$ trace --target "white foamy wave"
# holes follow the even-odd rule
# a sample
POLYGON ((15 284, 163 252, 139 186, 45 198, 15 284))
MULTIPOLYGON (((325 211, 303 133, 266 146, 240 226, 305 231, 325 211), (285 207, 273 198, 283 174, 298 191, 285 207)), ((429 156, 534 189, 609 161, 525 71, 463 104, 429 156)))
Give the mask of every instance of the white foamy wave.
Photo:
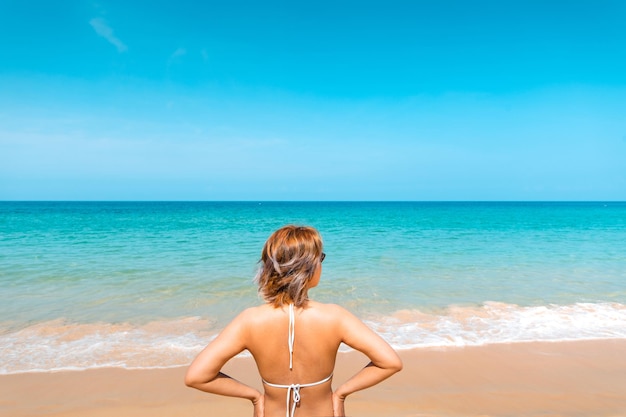
MULTIPOLYGON (((35 324, 16 330, 0 325, 0 374, 78 370, 103 367, 119 367, 132 369, 162 368, 188 365, 193 359, 220 330, 209 320, 193 317, 178 320, 160 321, 140 325, 100 323, 90 324, 74 324, 58 320, 35 324)), ((509 304, 490 302, 477 307, 452 307, 436 312, 426 312, 418 310, 402 310, 390 315, 370 318, 365 322, 397 349, 473 346, 500 343, 626 338, 626 305, 614 303, 580 303, 564 306, 557 305, 526 307, 509 304)), ((344 346, 341 351, 349 350, 344 346)))
POLYGON ((151 368, 173 367, 188 364, 213 337, 215 332, 210 332, 210 321, 197 318, 187 318, 178 320, 154 322, 140 326, 102 323, 88 324, 71 324, 58 320, 36 324, 16 331, 5 331, 0 334, 0 374, 7 374, 29 372, 44 372, 66 370, 76 370, 102 367, 151 368))
POLYGON ((626 338, 626 306, 618 303, 580 303, 564 306, 557 305, 525 307, 509 304, 488 302, 478 307, 452 307, 437 313, 425 313, 418 310, 401 310, 390 316, 368 320, 367 323, 397 349, 407 349, 425 347, 451 347, 476 346, 489 344, 546 341, 552 342, 582 340, 626 338))

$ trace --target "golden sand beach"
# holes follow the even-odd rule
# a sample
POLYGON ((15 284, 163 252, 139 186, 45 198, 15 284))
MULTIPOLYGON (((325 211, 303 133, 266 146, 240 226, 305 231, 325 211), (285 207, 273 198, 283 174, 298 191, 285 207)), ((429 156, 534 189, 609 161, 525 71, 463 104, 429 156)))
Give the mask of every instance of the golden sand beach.
MULTIPOLYGON (((626 339, 572 342, 501 344, 477 347, 409 350, 400 352, 404 363, 403 371, 377 386, 348 397, 346 409, 347 415, 355 417, 392 416, 448 417, 485 416, 519 417, 536 416, 613 417, 626 416, 626 339)), ((132 370, 110 368, 71 372, 17 374, 0 376, 0 415, 10 417, 30 416, 85 417, 251 416, 252 408, 246 401, 207 394, 185 387, 183 383, 185 368, 132 370)), ((227 364, 226 372, 238 379, 260 388, 260 380, 251 357, 237 357, 227 364)), ((365 364, 365 357, 353 352, 339 354, 334 381, 342 381, 365 364)))

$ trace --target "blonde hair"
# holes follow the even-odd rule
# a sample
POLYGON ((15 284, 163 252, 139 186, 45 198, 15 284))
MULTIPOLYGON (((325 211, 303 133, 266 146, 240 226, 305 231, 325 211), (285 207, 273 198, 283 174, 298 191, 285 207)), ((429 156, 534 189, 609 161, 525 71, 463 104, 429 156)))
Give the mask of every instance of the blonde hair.
POLYGON ((274 232, 268 239, 263 248, 260 261, 260 266, 256 275, 255 280, 259 287, 259 292, 266 301, 277 307, 292 303, 297 307, 304 305, 308 299, 308 284, 315 272, 321 260, 323 245, 321 237, 315 228, 303 226, 287 225, 274 232))

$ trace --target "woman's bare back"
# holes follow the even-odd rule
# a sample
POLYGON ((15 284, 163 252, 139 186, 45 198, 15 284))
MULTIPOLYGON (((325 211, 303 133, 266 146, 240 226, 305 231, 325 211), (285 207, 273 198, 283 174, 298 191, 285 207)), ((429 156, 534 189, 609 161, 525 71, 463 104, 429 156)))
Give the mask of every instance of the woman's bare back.
MULTIPOLYGON (((289 316, 288 307, 274 307, 268 304, 246 310, 250 318, 248 322, 248 332, 249 336, 247 348, 254 357, 263 380, 273 384, 286 385, 297 384, 302 385, 322 381, 332 375, 339 346, 342 340, 338 320, 340 307, 309 301, 304 308, 294 308, 293 368, 289 370, 289 316)), ((304 417, 308 415, 332 415, 331 386, 332 379, 318 385, 300 388, 299 394, 301 400, 298 406, 298 416, 304 417)), ((282 415, 286 402, 287 388, 275 388, 265 383, 265 410, 268 416, 282 415)))

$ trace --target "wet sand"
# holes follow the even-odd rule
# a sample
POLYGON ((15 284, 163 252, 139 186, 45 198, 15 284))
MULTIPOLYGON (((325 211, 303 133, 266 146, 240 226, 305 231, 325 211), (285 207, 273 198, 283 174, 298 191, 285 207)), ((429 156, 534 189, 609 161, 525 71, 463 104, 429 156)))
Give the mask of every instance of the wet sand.
MULTIPOLYGON (((480 416, 517 417, 536 416, 611 417, 626 416, 626 340, 618 340, 505 344, 480 347, 411 350, 400 352, 404 362, 404 371, 377 386, 350 396, 346 403, 347 415, 355 417, 384 416, 480 416)), ((183 383, 184 368, 154 370, 97 369, 86 371, 0 375, 0 416, 117 417, 225 416, 252 416, 252 407, 247 401, 210 395, 185 387, 183 383)), ((260 389, 260 379, 251 358, 234 358, 227 366, 226 373, 260 389)), ((340 354, 334 379, 335 386, 364 365, 367 359, 356 353, 340 354)))

